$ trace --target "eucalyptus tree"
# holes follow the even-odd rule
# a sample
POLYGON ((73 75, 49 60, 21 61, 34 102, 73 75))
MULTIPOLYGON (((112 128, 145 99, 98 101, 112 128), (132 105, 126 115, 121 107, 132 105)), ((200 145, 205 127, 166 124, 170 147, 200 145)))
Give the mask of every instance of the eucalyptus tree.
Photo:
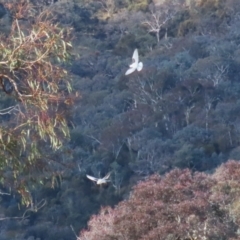
POLYGON ((71 54, 71 29, 62 28, 55 23, 49 11, 38 12, 30 5, 25 1, 19 1, 19 3, 8 3, 5 7, 11 12, 13 21, 12 20, 11 31, 8 36, 4 35, 0 35, 0 87, 2 90, 0 93, 0 105, 2 109, 0 113, 1 118, 0 125, 0 179, 6 186, 13 187, 26 199, 28 198, 27 187, 29 180, 36 178, 40 181, 37 174, 49 168, 52 164, 46 153, 61 148, 69 133, 65 113, 65 109, 64 105, 70 104, 72 90, 67 71, 63 68, 61 63, 70 60, 71 54), (5 107, 2 103, 5 98, 5 107))

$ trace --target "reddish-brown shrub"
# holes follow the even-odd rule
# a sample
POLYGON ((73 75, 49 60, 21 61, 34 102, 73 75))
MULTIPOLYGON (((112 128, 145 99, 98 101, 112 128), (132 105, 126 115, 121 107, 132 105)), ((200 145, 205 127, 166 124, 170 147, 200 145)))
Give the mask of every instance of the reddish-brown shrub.
MULTIPOLYGON (((202 173, 193 173, 189 170, 174 170, 162 177, 155 175, 151 176, 148 180, 141 182, 135 187, 129 199, 122 202, 114 209, 108 208, 103 208, 98 216, 93 216, 89 223, 89 229, 82 232, 79 239, 92 240, 124 240, 128 239, 135 240, 177 239, 181 240, 194 239, 227 239, 235 237, 236 227, 232 217, 229 213, 229 208, 223 208, 223 202, 218 203, 219 199, 215 195, 219 191, 222 201, 224 192, 219 181, 218 172, 227 167, 229 173, 232 172, 231 165, 222 165, 212 177, 202 173)), ((240 163, 238 167, 240 170, 240 163)))
POLYGON ((220 209, 223 209, 228 211, 229 213, 230 219, 239 226, 240 222, 240 167, 240 163, 236 161, 232 160, 229 160, 228 162, 220 166, 213 175, 212 178, 216 180, 217 184, 212 188, 212 193, 211 200, 219 203, 220 209))

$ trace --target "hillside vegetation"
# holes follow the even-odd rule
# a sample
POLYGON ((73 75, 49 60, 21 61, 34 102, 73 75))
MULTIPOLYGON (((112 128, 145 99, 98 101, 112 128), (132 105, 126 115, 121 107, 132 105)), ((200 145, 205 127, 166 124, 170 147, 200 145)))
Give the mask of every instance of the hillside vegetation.
POLYGON ((225 164, 221 165, 212 176, 203 173, 195 172, 193 175, 188 169, 182 170, 176 169, 169 172, 163 178, 158 175, 153 175, 148 179, 134 187, 134 189, 129 199, 120 203, 113 209, 109 207, 102 208, 98 216, 93 216, 89 222, 89 230, 81 232, 80 239, 87 240, 108 240, 112 239, 121 240, 125 239, 138 240, 163 240, 167 239, 172 240, 190 240, 194 239, 198 240, 203 239, 220 240, 235 240, 239 239, 239 197, 240 163, 235 161, 230 161, 225 164))
MULTIPOLYGON (((228 223, 224 227, 207 201, 212 197, 211 187, 215 180, 214 176, 197 173, 193 177, 189 172, 214 172, 215 168, 230 159, 240 160, 240 103, 239 99, 240 93, 239 49, 240 39, 240 4, 238 0, 104 0, 67 0, 49 1, 31 0, 34 11, 51 11, 52 21, 65 29, 72 28, 68 36, 72 42, 71 64, 62 62, 58 67, 64 67, 68 72, 62 79, 71 82, 72 95, 63 89, 60 81, 60 95, 67 98, 58 105, 54 105, 63 115, 69 130, 69 142, 60 135, 62 147, 57 149, 49 149, 49 142, 41 141, 41 164, 35 176, 41 183, 30 178, 24 178, 26 187, 36 205, 43 200, 47 202, 38 212, 28 211, 30 221, 24 225, 16 222, 17 227, 12 227, 11 223, 4 228, 7 240, 10 232, 15 238, 18 232, 24 240, 31 236, 42 239, 76 239, 70 225, 78 232, 85 227, 90 217, 98 212, 101 206, 112 206, 127 198, 133 186, 140 180, 153 175, 144 185, 155 183, 160 187, 164 180, 156 174, 171 176, 175 174, 192 176, 190 181, 195 183, 199 177, 206 179, 207 187, 200 192, 205 200, 202 206, 209 212, 210 219, 216 220, 218 228, 214 235, 206 235, 206 239, 219 239, 222 230, 226 229, 226 236, 222 239, 236 238, 237 224, 229 212, 221 212, 228 223), (140 59, 143 63, 143 71, 125 76, 134 48, 138 49, 140 59), (111 171, 111 184, 100 189, 86 178, 86 174, 98 177, 102 177, 111 171), (44 160, 44 150, 47 156, 44 160)), ((207 211, 201 216, 191 210, 186 213, 180 210, 172 213, 170 221, 162 216, 155 217, 176 224, 170 226, 173 230, 183 213, 185 221, 189 217, 201 219, 199 228, 204 229, 207 211)), ((4 216, 16 216, 19 199, 3 195, 4 216)), ((8 37, 11 27, 10 20, 4 15, 5 24, 1 25, 0 31, 8 37)), ((7 108, 9 96, 4 90, 0 97, 0 104, 7 108)), ((136 238, 127 237, 126 239, 149 239, 147 234, 134 231, 136 238)), ((129 202, 120 203, 115 211, 121 208, 128 208, 131 203, 131 197, 129 202)), ((190 195, 182 196, 191 203, 198 185, 190 195)), ((4 115, 1 124, 8 126, 8 118, 4 115)), ((185 233, 179 231, 179 239, 187 239, 185 233)), ((218 196, 214 196, 213 204, 218 204, 218 196)), ((117 228, 118 224, 114 222, 110 230, 117 228)), ((189 229, 190 239, 194 239, 193 234, 189 229)), ((28 15, 29 19, 25 23, 35 21, 28 15)), ((163 239, 157 237, 153 234, 151 239, 163 239)), ((26 209, 21 209, 21 217, 26 209)), ((103 209, 99 216, 105 215, 103 209)), ((90 226, 95 224, 92 219, 90 226)))

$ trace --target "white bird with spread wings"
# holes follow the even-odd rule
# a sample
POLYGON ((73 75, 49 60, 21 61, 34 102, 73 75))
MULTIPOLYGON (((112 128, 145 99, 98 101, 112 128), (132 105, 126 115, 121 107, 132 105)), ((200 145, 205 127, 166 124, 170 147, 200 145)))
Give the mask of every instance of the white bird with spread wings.
POLYGON ((95 182, 99 185, 104 184, 111 181, 110 180, 109 178, 111 174, 111 172, 109 173, 104 177, 102 178, 96 178, 92 176, 88 175, 86 175, 87 178, 95 182))
POLYGON ((135 48, 132 58, 132 64, 128 66, 131 67, 126 71, 125 75, 128 75, 132 73, 137 69, 137 71, 141 71, 143 67, 143 63, 141 62, 139 62, 138 50, 136 49, 135 48))

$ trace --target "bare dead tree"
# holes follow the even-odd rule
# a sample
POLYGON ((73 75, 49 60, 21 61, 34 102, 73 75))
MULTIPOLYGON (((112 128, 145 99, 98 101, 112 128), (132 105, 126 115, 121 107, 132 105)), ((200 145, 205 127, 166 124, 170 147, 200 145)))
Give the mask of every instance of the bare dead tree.
POLYGON ((215 87, 219 85, 220 83, 224 81, 224 78, 228 71, 229 66, 227 65, 221 65, 215 64, 216 68, 216 71, 212 76, 208 76, 208 80, 209 79, 213 82, 213 86, 215 87))
POLYGON ((184 112, 186 122, 187 126, 190 124, 190 115, 195 106, 196 105, 191 105, 193 106, 187 106, 187 107, 184 112))
POLYGON ((115 0, 101 0, 97 2, 101 3, 100 4, 103 10, 107 12, 107 15, 109 18, 112 17, 116 7, 115 4, 115 0))
MULTIPOLYGON (((159 35, 160 31, 165 24, 171 19, 173 18, 177 11, 176 10, 169 7, 162 8, 156 9, 154 6, 153 9, 150 10, 150 15, 149 19, 143 22, 142 23, 142 24, 147 26, 148 30, 148 32, 157 34, 156 35, 157 40, 158 44, 160 40, 159 35)), ((165 35, 166 39, 167 37, 167 32, 165 35)))
POLYGON ((115 170, 114 171, 114 178, 112 180, 112 185, 115 189, 115 193, 118 195, 120 195, 122 185, 123 179, 122 175, 115 170))

